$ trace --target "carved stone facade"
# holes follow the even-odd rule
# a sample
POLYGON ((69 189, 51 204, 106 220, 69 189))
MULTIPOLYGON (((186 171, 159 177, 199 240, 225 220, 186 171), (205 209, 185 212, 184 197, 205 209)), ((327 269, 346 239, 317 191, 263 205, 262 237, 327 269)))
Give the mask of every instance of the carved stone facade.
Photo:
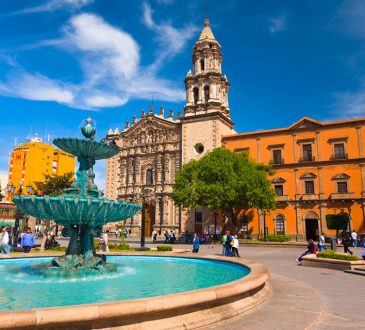
MULTIPOLYGON (((221 70, 222 60, 221 46, 215 38, 206 18, 202 32, 198 40, 194 45, 192 58, 193 66, 185 78, 186 100, 183 117, 178 113, 176 120, 171 109, 169 115, 166 119, 163 108, 160 108, 159 114, 155 114, 151 105, 148 115, 143 110, 140 121, 134 115, 132 125, 127 122, 122 132, 110 130, 107 137, 109 141, 114 141, 121 149, 119 155, 107 161, 106 196, 111 199, 128 200, 134 195, 141 193, 145 187, 151 188, 156 199, 147 207, 146 224, 146 235, 150 235, 153 229, 160 233, 173 229, 176 233, 188 231, 202 230, 214 221, 214 211, 201 209, 186 211, 182 211, 173 203, 171 196, 176 172, 180 170, 181 166, 193 159, 199 159, 209 151, 220 146, 222 136, 234 133, 228 103, 229 82, 221 70)), ((141 213, 131 219, 127 220, 126 227, 136 234, 140 234, 141 213)))

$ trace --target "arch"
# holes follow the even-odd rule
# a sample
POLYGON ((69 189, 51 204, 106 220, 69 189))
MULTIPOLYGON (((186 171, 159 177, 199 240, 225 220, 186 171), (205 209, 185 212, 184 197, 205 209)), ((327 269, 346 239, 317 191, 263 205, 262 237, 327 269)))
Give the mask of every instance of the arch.
POLYGON ((204 98, 205 104, 207 104, 209 100, 210 96, 210 89, 208 85, 207 85, 205 86, 204 87, 204 98))
POLYGON ((153 172, 151 168, 148 168, 146 171, 146 185, 149 185, 147 186, 153 185, 153 172))
POLYGON ((193 90, 194 104, 198 104, 197 103, 199 99, 199 89, 198 87, 194 87, 193 90))
POLYGON ((285 217, 282 213, 276 215, 274 220, 275 222, 275 233, 280 235, 281 234, 285 234, 285 217))
POLYGON ((319 220, 319 216, 316 212, 312 211, 308 211, 303 217, 304 220, 319 220))
POLYGON ((205 63, 204 59, 201 59, 200 61, 200 65, 201 71, 204 71, 205 69, 205 63))

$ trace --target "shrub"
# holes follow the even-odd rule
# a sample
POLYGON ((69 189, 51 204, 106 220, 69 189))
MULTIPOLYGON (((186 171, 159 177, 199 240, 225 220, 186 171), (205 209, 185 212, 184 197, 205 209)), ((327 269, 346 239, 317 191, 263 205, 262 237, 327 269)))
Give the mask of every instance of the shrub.
POLYGON ((268 234, 267 237, 267 241, 274 242, 283 242, 290 241, 292 237, 291 236, 291 235, 282 234, 280 235, 268 234))
POLYGON ((172 251, 173 249, 173 247, 169 245, 158 245, 157 248, 158 251, 172 251))
POLYGON ((128 244, 124 242, 124 243, 122 242, 121 244, 117 245, 117 249, 120 250, 133 250, 133 248, 128 244))
MULTIPOLYGON (((130 250, 132 249, 131 246, 125 243, 119 243, 121 244, 115 243, 108 243, 109 250, 130 250)), ((94 240, 94 246, 96 251, 100 250, 101 246, 101 245, 100 241, 96 240, 94 240)))
POLYGON ((348 255, 338 254, 333 250, 327 250, 319 253, 317 253, 317 257, 320 258, 334 259, 341 260, 356 261, 360 259, 358 257, 353 255, 349 256, 348 255))

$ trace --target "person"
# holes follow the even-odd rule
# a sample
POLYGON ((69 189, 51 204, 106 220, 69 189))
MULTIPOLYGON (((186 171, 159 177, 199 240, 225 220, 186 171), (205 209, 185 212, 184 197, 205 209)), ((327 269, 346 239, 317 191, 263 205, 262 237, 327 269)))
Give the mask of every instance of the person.
POLYGON ((233 238, 231 234, 230 235, 230 231, 226 231, 226 235, 225 250, 225 256, 232 256, 232 250, 231 250, 233 243, 233 238))
POLYGON ((173 244, 174 244, 175 238, 176 240, 175 233, 173 230, 170 230, 169 239, 170 243, 173 244))
POLYGON ((225 233, 222 237, 222 256, 225 256, 226 254, 226 246, 227 234, 225 233))
POLYGON ((165 239, 165 243, 168 243, 169 241, 169 236, 168 231, 165 231, 164 235, 165 239))
POLYGON ((321 233, 318 244, 318 252, 320 252, 323 250, 321 249, 326 250, 327 250, 327 248, 325 244, 325 242, 324 233, 321 233))
POLYGON ((35 238, 32 232, 30 227, 27 227, 26 232, 22 237, 21 240, 21 245, 23 248, 24 253, 29 253, 32 247, 34 246, 35 242, 35 238))
POLYGON ((238 236, 236 234, 233 238, 233 243, 232 248, 233 256, 240 257, 238 250, 239 246, 238 236))
POLYGON ((192 252, 194 253, 198 253, 199 251, 200 245, 200 241, 198 236, 197 233, 194 233, 193 244, 193 248, 192 252))
POLYGON ((351 241, 350 237, 347 232, 344 232, 343 234, 343 238, 342 242, 343 240, 344 251, 347 255, 348 252, 350 255, 353 255, 353 252, 349 249, 351 241))
POLYGON ((154 230, 152 234, 153 243, 156 243, 157 239, 157 232, 154 230))
POLYGON ((100 242, 101 242, 100 251, 98 252, 104 251, 109 252, 108 241, 108 233, 109 231, 108 230, 104 232, 101 237, 100 242))
POLYGON ((307 248, 307 250, 299 256, 296 260, 297 262, 301 262, 303 257, 306 255, 311 254, 313 254, 315 250, 315 246, 313 240, 310 239, 306 242, 308 243, 307 248))
POLYGON ((357 242, 358 235, 357 234, 354 229, 351 235, 352 243, 353 247, 357 248, 358 245, 357 242))
POLYGON ((8 231, 8 227, 6 225, 2 230, 2 239, 1 243, 2 245, 2 249, 1 253, 4 254, 9 254, 10 252, 9 235, 8 231))

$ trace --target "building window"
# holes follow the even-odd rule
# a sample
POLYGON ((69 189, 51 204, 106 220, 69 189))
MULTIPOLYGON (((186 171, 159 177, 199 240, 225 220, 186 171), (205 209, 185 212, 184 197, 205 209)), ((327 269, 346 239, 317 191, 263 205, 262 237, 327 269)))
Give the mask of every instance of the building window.
POLYGON ((198 104, 197 103, 199 99, 199 91, 198 87, 194 87, 193 89, 194 103, 194 104, 198 104))
POLYGON ((204 147, 201 143, 197 143, 194 147, 195 152, 198 154, 202 154, 204 151, 204 147))
POLYGON ((303 161, 311 161, 313 160, 312 153, 312 144, 304 144, 302 145, 303 157, 303 161))
POLYGON ((146 185, 153 185, 153 174, 152 169, 148 169, 146 172, 146 185))
POLYGON ((335 143, 334 146, 334 155, 333 159, 345 159, 347 158, 345 152, 345 147, 344 143, 335 143))
POLYGON ((207 104, 209 100, 210 96, 209 86, 205 86, 204 89, 204 94, 205 104, 207 104))
POLYGON ((275 185, 274 188, 276 195, 277 196, 283 196, 283 185, 275 185))
POLYGON ((305 181, 305 194, 314 194, 314 181, 305 181))
POLYGON ((202 216, 202 212, 199 212, 195 211, 195 232, 200 233, 202 232, 202 223, 203 221, 202 216))
POLYGON ((348 193, 348 186, 347 182, 337 182, 337 189, 338 193, 348 193))
POLYGON ((282 156, 281 149, 276 149, 272 151, 273 160, 272 163, 275 164, 281 164, 282 162, 282 156))
POLYGON ((283 215, 280 214, 276 216, 275 221, 276 234, 285 234, 285 220, 283 215))
POLYGON ((240 219, 241 229, 240 231, 244 233, 245 234, 249 233, 248 232, 248 219, 247 215, 242 215, 240 219))
POLYGON ((201 71, 204 71, 205 69, 205 64, 204 59, 201 59, 200 62, 201 71))

